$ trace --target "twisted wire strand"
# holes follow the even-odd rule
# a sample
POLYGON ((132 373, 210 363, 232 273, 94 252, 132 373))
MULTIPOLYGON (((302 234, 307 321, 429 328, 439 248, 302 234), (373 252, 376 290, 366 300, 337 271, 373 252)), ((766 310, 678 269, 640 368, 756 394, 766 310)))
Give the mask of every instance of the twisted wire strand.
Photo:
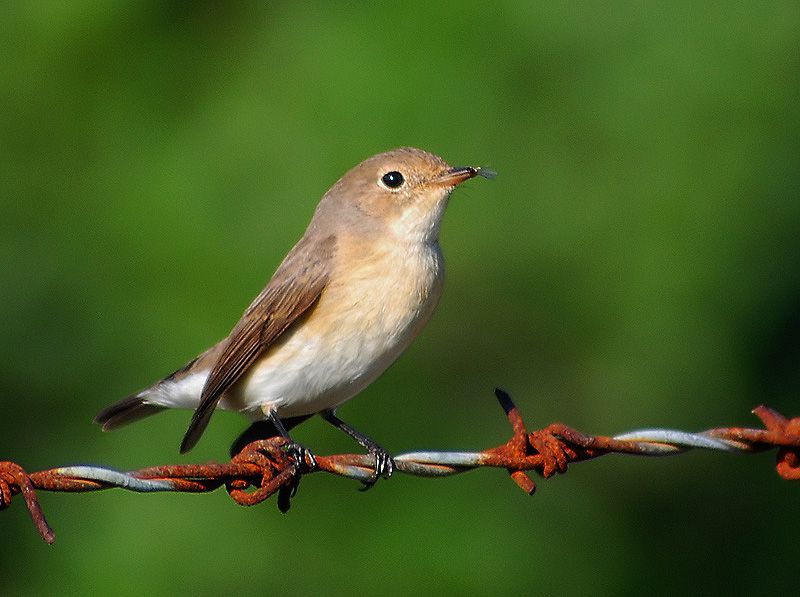
MULTIPOLYGON (((800 479, 800 418, 789 419, 768 407, 760 406, 753 411, 766 428, 717 428, 695 433, 672 429, 652 428, 633 431, 609 437, 587 435, 557 422, 530 433, 509 395, 498 389, 495 394, 514 431, 512 438, 505 444, 478 452, 454 451, 417 451, 400 454, 394 458, 396 471, 415 476, 444 477, 481 467, 504 468, 518 485, 531 495, 537 487, 528 474, 533 471, 545 478, 565 472, 569 463, 593 459, 610 453, 631 454, 654 457, 675 455, 696 449, 720 451, 730 453, 751 453, 777 448, 777 472, 785 479, 800 479)), ((0 510, 9 506, 13 495, 22 494, 34 523, 44 539, 51 544, 55 537, 44 516, 34 490, 81 492, 117 488, 140 493, 166 492, 208 492, 224 485, 235 502, 241 505, 254 505, 277 493, 279 510, 287 511, 302 475, 322 471, 357 480, 369 485, 375 482, 375 462, 372 456, 364 454, 340 454, 297 461, 286 448, 287 440, 276 437, 250 443, 227 464, 168 465, 123 472, 101 466, 66 466, 28 474, 15 462, 0 462, 0 510)))

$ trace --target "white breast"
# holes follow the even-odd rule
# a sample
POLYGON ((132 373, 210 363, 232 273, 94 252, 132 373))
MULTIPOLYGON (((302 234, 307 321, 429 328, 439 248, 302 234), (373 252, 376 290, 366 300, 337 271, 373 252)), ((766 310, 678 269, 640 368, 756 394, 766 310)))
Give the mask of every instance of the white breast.
POLYGON ((221 402, 220 407, 245 411, 255 418, 262 417, 262 408, 275 408, 279 416, 294 416, 314 413, 337 406, 355 395, 373 381, 400 355, 430 318, 441 295, 443 276, 443 262, 438 244, 418 243, 388 244, 383 254, 364 255, 361 259, 349 259, 347 272, 338 275, 326 289, 311 315, 301 324, 296 326, 252 368, 233 393, 221 402))

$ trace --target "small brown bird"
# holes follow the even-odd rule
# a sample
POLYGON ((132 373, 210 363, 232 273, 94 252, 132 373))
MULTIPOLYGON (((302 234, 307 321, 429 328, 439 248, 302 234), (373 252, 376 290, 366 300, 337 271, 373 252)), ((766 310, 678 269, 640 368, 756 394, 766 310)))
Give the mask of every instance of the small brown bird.
POLYGON ((264 437, 278 433, 290 440, 287 430, 316 413, 360 443, 376 458, 376 477, 392 475, 393 462, 383 448, 336 417, 336 408, 369 385, 401 354, 431 317, 442 291, 444 267, 439 244, 440 221, 451 193, 458 184, 477 175, 489 177, 494 173, 477 167, 452 167, 437 156, 415 148, 401 148, 373 156, 349 171, 323 196, 306 231, 275 272, 265 289, 257 296, 228 336, 165 379, 101 411, 94 420, 108 431, 168 408, 196 408, 180 448, 183 454, 198 442, 216 408, 239 411, 255 422, 248 434, 264 437))

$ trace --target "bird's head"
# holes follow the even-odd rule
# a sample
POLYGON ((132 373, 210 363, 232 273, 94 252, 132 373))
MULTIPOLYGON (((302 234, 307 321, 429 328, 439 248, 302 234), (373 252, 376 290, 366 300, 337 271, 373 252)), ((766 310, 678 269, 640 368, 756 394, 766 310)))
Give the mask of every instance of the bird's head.
POLYGON ((438 156, 416 148, 405 147, 392 150, 370 157, 346 173, 323 197, 314 219, 341 232, 359 234, 393 234, 400 240, 435 242, 438 238, 439 227, 448 198, 457 185, 478 175, 490 177, 492 172, 478 167, 452 167, 438 156))

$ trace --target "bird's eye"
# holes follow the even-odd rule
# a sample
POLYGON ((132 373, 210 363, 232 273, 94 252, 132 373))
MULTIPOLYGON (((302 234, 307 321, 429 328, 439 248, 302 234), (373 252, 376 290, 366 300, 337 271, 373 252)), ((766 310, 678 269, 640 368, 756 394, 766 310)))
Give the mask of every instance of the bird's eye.
POLYGON ((405 181, 403 176, 400 172, 396 171, 392 171, 383 175, 381 179, 382 183, 387 187, 392 189, 396 189, 403 185, 405 181))

